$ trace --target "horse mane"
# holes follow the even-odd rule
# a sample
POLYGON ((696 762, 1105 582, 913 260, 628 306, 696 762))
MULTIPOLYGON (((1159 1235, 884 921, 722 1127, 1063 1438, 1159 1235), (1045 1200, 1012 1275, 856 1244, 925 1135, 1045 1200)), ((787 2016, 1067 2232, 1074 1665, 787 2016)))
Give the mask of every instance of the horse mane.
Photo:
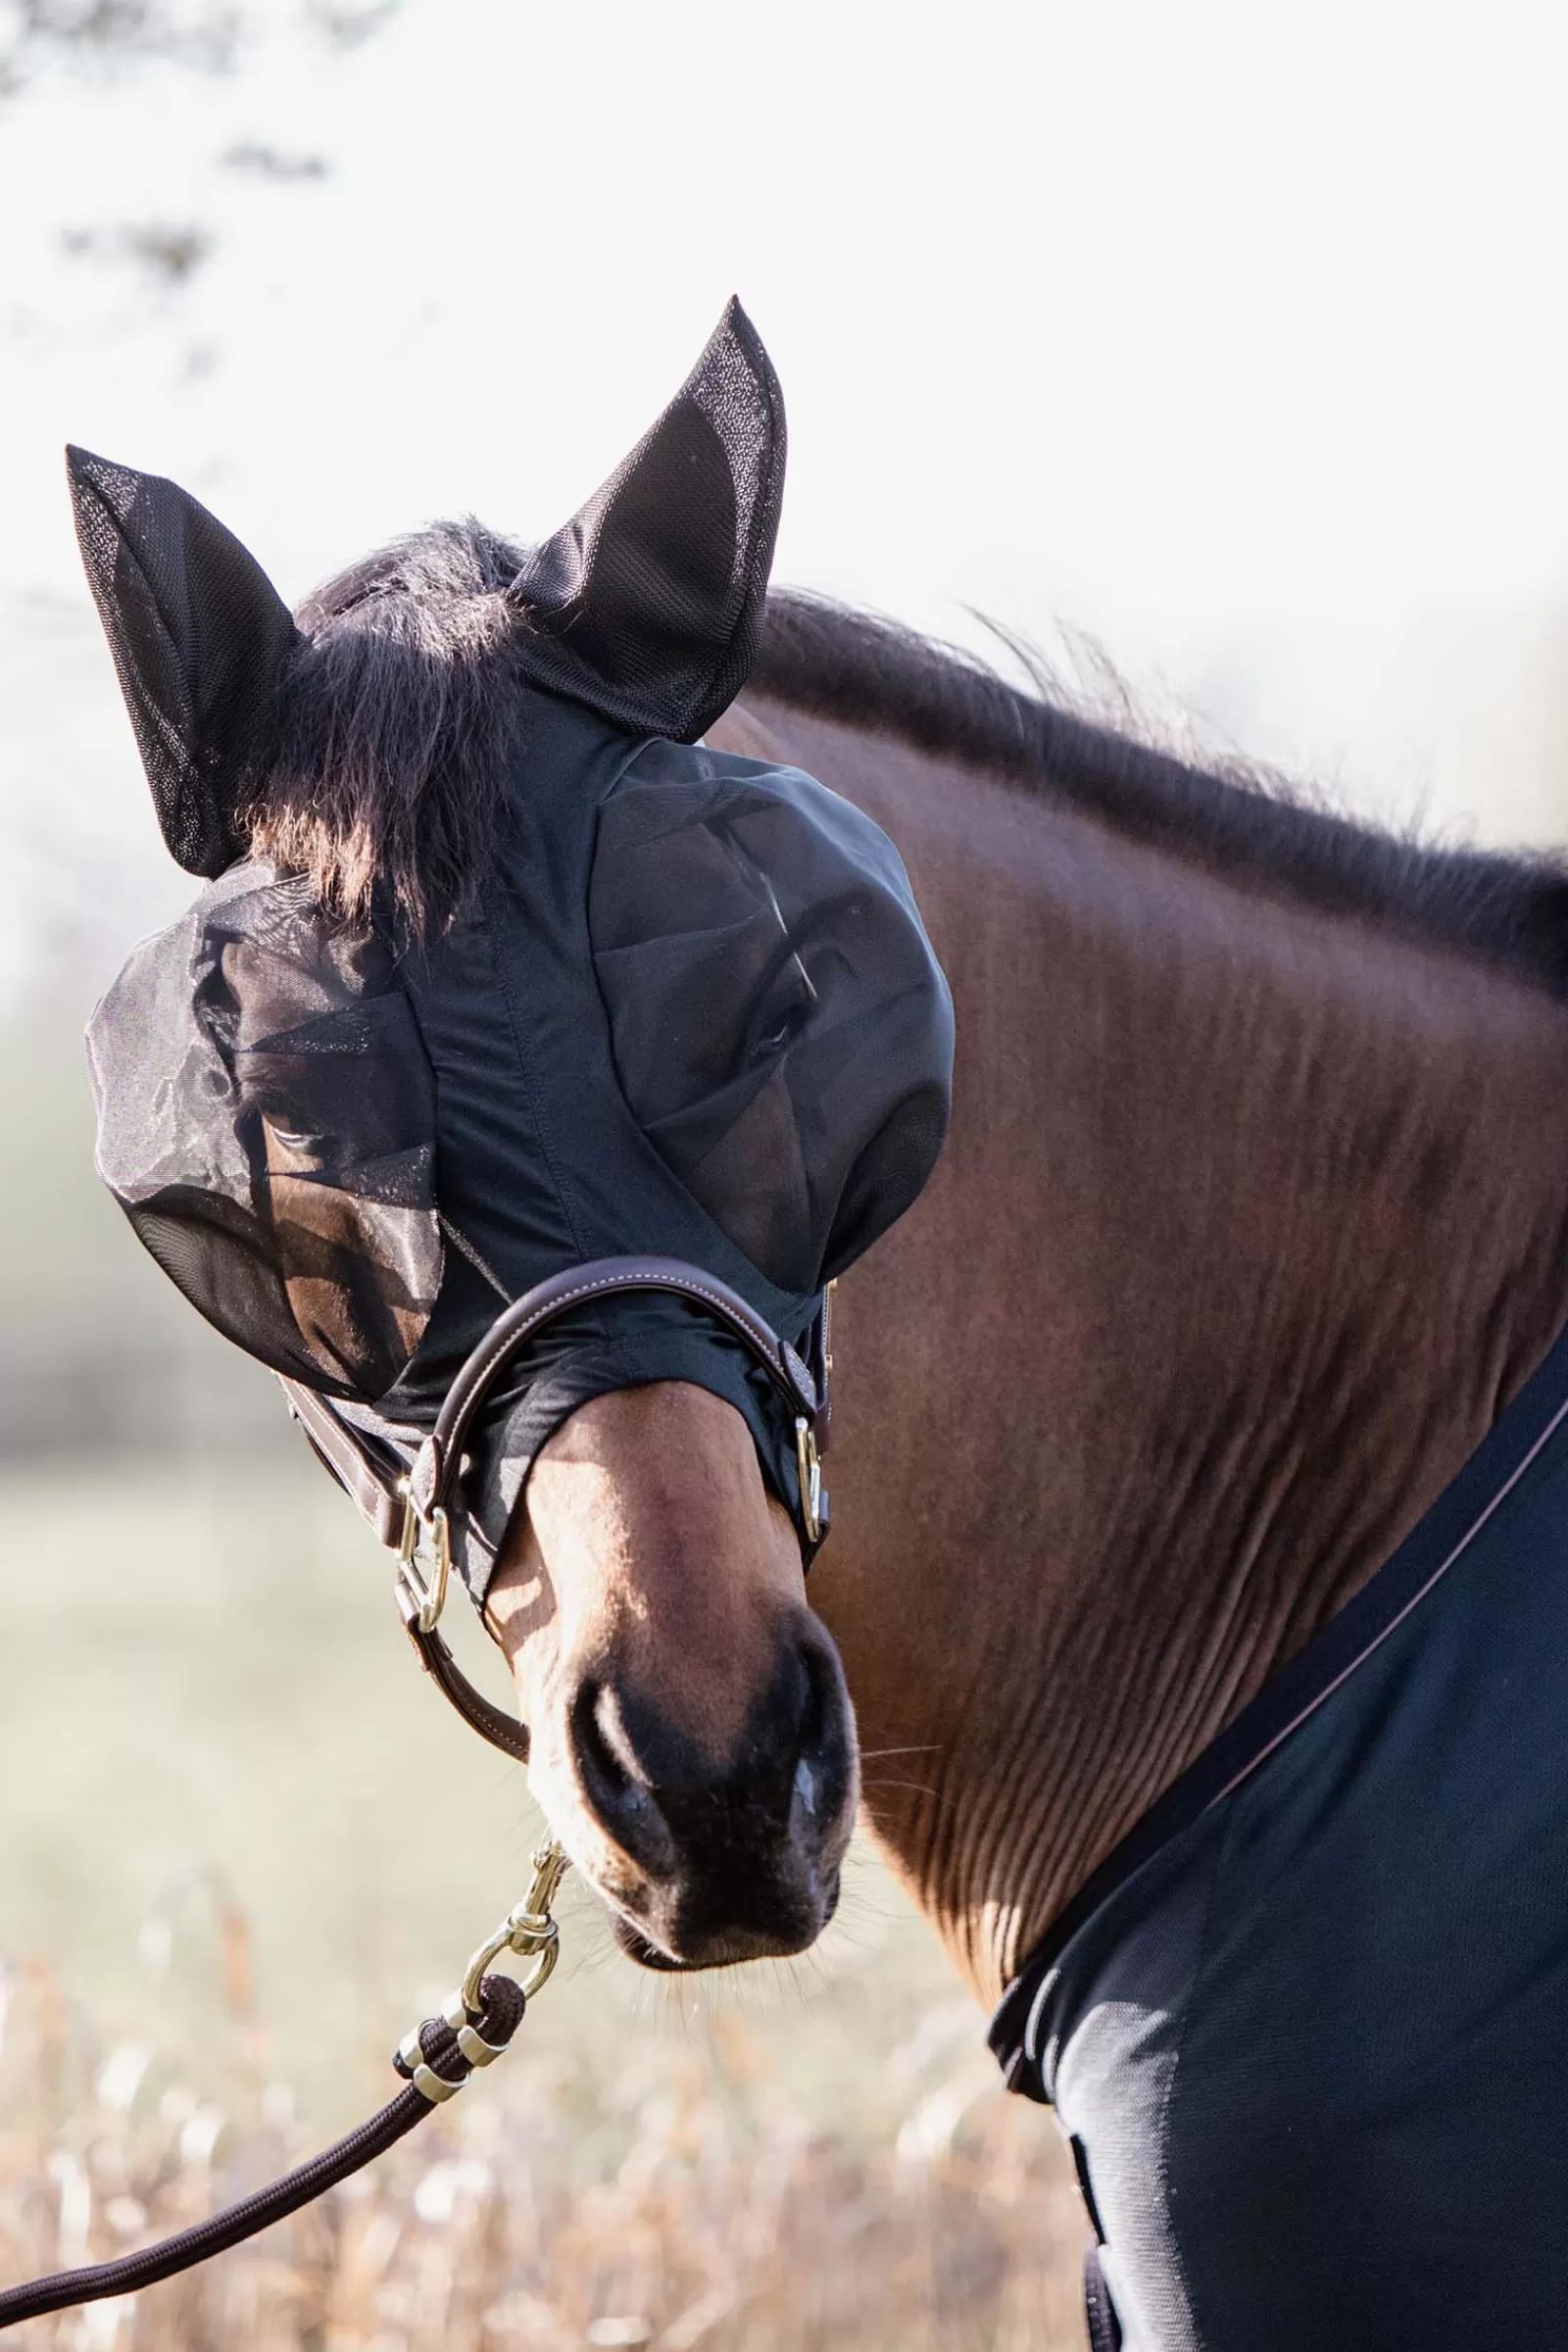
MULTIPOLYGON (((1344 816, 1251 768, 1199 766, 1139 737, 1130 705, 1112 725, 1071 707, 1069 694, 1029 648, 1001 634, 1023 664, 1033 691, 1014 685, 984 661, 893 622, 809 594, 775 591, 769 596, 759 657, 746 691, 800 712, 890 738, 1067 802, 1168 854, 1287 891, 1324 908, 1400 927, 1508 965, 1538 983, 1560 989, 1568 972, 1568 873, 1551 858, 1434 847, 1344 816)), ((367 918, 374 898, 398 908, 416 935, 441 927, 465 906, 483 872, 523 710, 517 614, 503 595, 524 558, 520 547, 468 518, 439 522, 369 555, 314 592, 297 611, 301 647, 283 685, 275 760, 251 782, 240 816, 252 850, 308 878, 325 907, 353 921, 367 918)))
POLYGON ((793 590, 770 595, 760 651, 746 691, 799 712, 881 735, 1060 800, 1167 854, 1274 887, 1323 909, 1400 926, 1434 942, 1482 956, 1558 990, 1568 978, 1568 871, 1553 856, 1436 846, 1348 817, 1265 771, 1237 762, 1201 767, 1138 736, 1129 699, 1120 695, 1116 726, 1071 709, 1068 693, 1034 650, 1000 629, 997 634, 1023 665, 1036 692, 1017 687, 979 658, 888 619, 793 590))

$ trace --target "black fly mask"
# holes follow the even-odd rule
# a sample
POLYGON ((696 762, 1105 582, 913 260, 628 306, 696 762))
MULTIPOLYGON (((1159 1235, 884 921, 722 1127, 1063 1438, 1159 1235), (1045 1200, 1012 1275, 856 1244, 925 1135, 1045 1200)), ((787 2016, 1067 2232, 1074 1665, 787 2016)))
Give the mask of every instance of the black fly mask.
MULTIPOLYGON (((362 925, 331 918, 303 879, 248 855, 239 812, 269 769, 292 668, 310 648, 254 558, 175 485, 72 451, 69 465, 81 545, 171 852, 211 885, 181 920, 139 948, 92 1019, 88 1049, 100 1116, 99 1168, 150 1251, 210 1321, 266 1364, 404 1430, 428 1427, 456 1367, 505 1300, 561 1270, 612 1253, 662 1253, 716 1273, 791 1340, 812 1324, 824 1286, 909 1206, 934 1166, 949 1116, 952 1006, 896 850, 871 820, 801 772, 710 751, 697 740, 743 685, 757 644, 781 497, 785 434, 778 383, 754 329, 733 304, 671 408, 575 518, 523 562, 507 595, 515 616, 515 747, 485 863, 454 916, 422 936, 387 903, 362 925)), ((795 1506, 793 1451, 775 1400, 728 1336, 681 1300, 641 1297, 598 1304, 558 1325, 518 1368, 477 1456, 469 1502, 490 1550, 543 1439, 588 1396, 652 1379, 695 1380, 746 1413, 773 1487, 795 1506)))

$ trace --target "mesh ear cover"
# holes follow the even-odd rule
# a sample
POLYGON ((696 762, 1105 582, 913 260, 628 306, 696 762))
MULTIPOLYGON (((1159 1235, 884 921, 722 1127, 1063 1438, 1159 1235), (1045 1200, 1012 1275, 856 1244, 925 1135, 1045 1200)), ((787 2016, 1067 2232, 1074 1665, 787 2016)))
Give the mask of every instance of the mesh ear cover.
POLYGON ((733 299, 689 377, 651 430, 573 518, 529 557, 509 591, 530 625, 519 652, 531 682, 587 704, 620 725, 685 742, 694 742, 735 698, 755 659, 781 505, 786 444, 782 392, 764 348, 738 302, 733 299))
POLYGON ((88 580, 108 638, 167 846, 184 870, 212 879, 242 853, 231 826, 237 789, 247 768, 266 755, 279 677, 298 634, 290 612, 254 558, 201 504, 170 480, 134 471, 72 446, 66 455, 76 529, 88 580))

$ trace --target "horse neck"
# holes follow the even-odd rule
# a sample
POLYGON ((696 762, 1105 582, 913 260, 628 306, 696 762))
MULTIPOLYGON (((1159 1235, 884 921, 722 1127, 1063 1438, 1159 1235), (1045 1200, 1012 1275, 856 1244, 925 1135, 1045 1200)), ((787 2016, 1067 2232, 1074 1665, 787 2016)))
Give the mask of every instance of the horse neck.
POLYGON ((1547 1348, 1568 1305, 1568 1019, 1524 982, 1400 926, 1338 917, 1130 840, 1071 808, 826 724, 770 715, 791 757, 870 808, 898 839, 954 988, 959 1040, 954 1124, 942 1167, 917 1208, 845 1284, 838 1321, 840 1450, 832 1465, 836 1535, 813 1577, 813 1597, 840 1642, 860 1725, 869 1821, 978 1990, 994 1996, 1075 1889, 1167 1785, 1374 1572, 1468 1455, 1547 1348))

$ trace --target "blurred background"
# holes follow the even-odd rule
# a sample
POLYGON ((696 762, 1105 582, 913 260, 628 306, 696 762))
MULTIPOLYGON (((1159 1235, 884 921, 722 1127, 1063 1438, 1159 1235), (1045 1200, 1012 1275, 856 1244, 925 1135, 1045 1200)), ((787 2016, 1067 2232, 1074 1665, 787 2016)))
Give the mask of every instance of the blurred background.
MULTIPOLYGON (((66 438, 182 480, 249 542, 290 601, 365 547, 436 514, 469 511, 529 539, 571 512, 662 406, 734 289, 768 339, 790 402, 792 468, 777 573, 983 647, 987 614, 1092 673, 1108 662, 1142 709, 1428 834, 1557 846, 1568 831, 1568 348, 1561 313, 1568 16, 1519 0, 1257 7, 1130 0, 801 0, 770 12, 734 0, 0 0, 1 768, 9 831, 0 870, 0 2276, 121 2247, 252 2180, 381 2096, 385 2050, 522 1886, 536 1826, 520 1788, 412 1675, 378 1555, 294 1442, 270 1380, 205 1330, 142 1257, 94 1179, 80 1025, 131 944, 191 895, 164 855, 72 538, 59 453, 66 438)), ((32 2331, 37 2345, 560 2346, 1075 2346, 1080 2224, 1049 2118, 1000 2094, 972 2004, 869 1853, 828 1941, 800 1966, 673 1989, 636 1979, 568 1891, 566 1963, 509 2067, 373 2181, 206 2280, 32 2331)))

